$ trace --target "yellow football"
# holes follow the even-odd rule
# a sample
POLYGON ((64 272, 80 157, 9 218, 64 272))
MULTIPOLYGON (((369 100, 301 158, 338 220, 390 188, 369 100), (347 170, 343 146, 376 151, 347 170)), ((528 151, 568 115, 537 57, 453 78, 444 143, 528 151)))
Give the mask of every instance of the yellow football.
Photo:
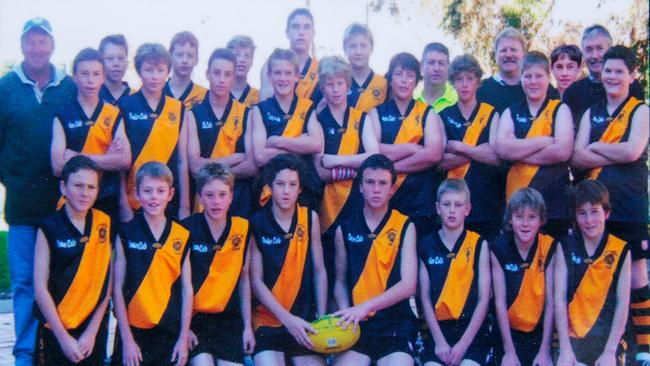
POLYGON ((361 332, 359 327, 353 332, 354 325, 350 325, 345 331, 341 326, 336 325, 340 317, 325 315, 312 322, 311 324, 317 333, 315 334, 308 334, 313 344, 315 351, 321 353, 335 353, 344 351, 352 347, 358 340, 361 332))

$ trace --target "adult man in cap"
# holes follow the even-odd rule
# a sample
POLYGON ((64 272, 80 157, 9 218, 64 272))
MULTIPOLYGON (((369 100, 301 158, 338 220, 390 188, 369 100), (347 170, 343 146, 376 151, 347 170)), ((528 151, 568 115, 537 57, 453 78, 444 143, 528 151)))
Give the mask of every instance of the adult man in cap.
POLYGON ((22 29, 21 44, 24 61, 0 79, 0 181, 6 188, 5 219, 9 225, 8 242, 8 251, 15 321, 16 342, 13 351, 16 366, 31 365, 37 325, 33 312, 33 271, 36 225, 44 216, 53 211, 58 197, 56 180, 51 174, 49 151, 52 135, 52 124, 55 108, 75 96, 75 87, 72 79, 54 68, 50 61, 54 48, 51 25, 45 18, 34 18, 27 21, 22 29))

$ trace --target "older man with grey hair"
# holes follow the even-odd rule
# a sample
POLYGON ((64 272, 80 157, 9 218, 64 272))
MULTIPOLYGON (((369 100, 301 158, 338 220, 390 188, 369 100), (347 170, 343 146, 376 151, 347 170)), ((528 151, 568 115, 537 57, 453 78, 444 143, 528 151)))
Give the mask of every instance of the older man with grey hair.
POLYGON ((58 196, 56 180, 51 173, 49 151, 52 135, 52 125, 55 109, 65 101, 75 97, 76 89, 71 78, 56 69, 50 62, 54 47, 51 24, 44 18, 34 18, 27 21, 22 29, 21 46, 24 60, 10 72, 0 79, 0 182, 6 187, 5 218, 9 225, 8 250, 15 322, 16 341, 13 352, 16 366, 32 365, 37 323, 33 313, 34 292, 33 285, 34 248, 37 225, 42 218, 54 210, 58 196))

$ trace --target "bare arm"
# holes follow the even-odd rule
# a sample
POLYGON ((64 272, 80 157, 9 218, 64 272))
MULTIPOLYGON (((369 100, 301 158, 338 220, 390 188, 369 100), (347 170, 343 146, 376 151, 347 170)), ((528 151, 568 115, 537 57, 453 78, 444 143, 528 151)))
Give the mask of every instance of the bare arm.
POLYGON ((588 169, 600 167, 613 164, 612 161, 592 151, 588 148, 591 130, 591 124, 589 117, 590 111, 589 109, 583 114, 575 141, 574 148, 571 160, 571 166, 580 169, 588 169))
POLYGON ((252 330, 251 305, 250 269, 250 264, 251 246, 249 242, 246 255, 246 259, 243 265, 238 286, 240 301, 240 310, 242 315, 242 319, 244 324, 244 328, 252 330))
MULTIPOLYGON (((499 118, 498 113, 495 113, 490 124, 489 133, 489 138, 487 143, 484 143, 477 146, 472 146, 463 144, 454 150, 472 160, 478 161, 485 164, 492 165, 500 165, 500 160, 496 150, 497 130, 498 132, 499 118)), ((450 142, 448 144, 448 151, 449 147, 450 142)))
POLYGON ((342 232, 340 226, 335 231, 334 245, 335 243, 335 272, 336 270, 335 281, 333 291, 335 300, 339 309, 345 309, 350 307, 350 300, 348 295, 347 280, 346 282, 347 274, 347 254, 344 243, 342 232))
POLYGON ((359 167, 362 162, 370 156, 379 152, 379 143, 371 123, 367 116, 366 123, 363 124, 362 135, 361 133, 362 140, 361 142, 365 153, 350 155, 324 154, 322 159, 323 165, 327 170, 336 167, 346 167, 355 169, 359 167))
POLYGON ((574 138, 573 133, 573 123, 571 113, 569 109, 565 104, 561 104, 556 116, 553 140, 552 144, 533 154, 521 160, 522 162, 535 165, 551 165, 561 163, 568 161, 572 154, 574 138))
POLYGON ((558 334, 560 349, 560 356, 558 361, 558 365, 571 365, 575 364, 575 358, 569 336, 568 308, 567 299, 567 267, 561 245, 561 243, 558 243, 556 251, 554 274, 554 311, 556 327, 558 334))
POLYGON ((127 309, 123 293, 123 289, 126 273, 126 260, 124 251, 122 246, 121 239, 117 236, 115 247, 114 276, 115 281, 113 289, 113 308, 122 342, 125 348, 134 345, 138 347, 133 337, 128 320, 127 309))
POLYGON ((187 154, 188 128, 188 115, 191 113, 186 113, 184 123, 181 129, 178 143, 178 173, 179 189, 176 194, 180 194, 179 201, 179 208, 178 217, 182 219, 190 215, 189 180, 189 174, 187 154))
MULTIPOLYGON (((247 178, 256 176, 259 172, 253 156, 252 137, 252 130, 249 117, 247 121, 247 127, 243 137, 244 141, 245 152, 243 155, 243 160, 238 164, 232 167, 231 171, 238 178, 247 178)), ((249 114, 250 117, 250 111, 249 114)))
POLYGON ((59 177, 61 174, 63 166, 67 160, 64 157, 65 151, 67 150, 67 146, 65 134, 63 128, 59 119, 55 117, 53 122, 52 131, 52 140, 50 152, 51 158, 51 164, 54 176, 59 177))
POLYGON ((497 257, 493 254, 491 254, 491 266, 493 283, 495 307, 497 319, 505 353, 504 358, 509 357, 507 358, 517 357, 511 333, 506 300, 506 289, 505 276, 497 257))
POLYGON ((400 173, 411 173, 418 172, 433 166, 442 160, 446 135, 439 116, 435 112, 431 111, 427 116, 424 132, 424 145, 414 154, 395 163, 395 169, 400 173))
MULTIPOLYGON (((623 265, 620 272, 616 289, 616 306, 612 322, 612 326, 602 355, 606 353, 611 353, 611 359, 614 360, 614 356, 621 338, 625 330, 628 315, 630 299, 631 283, 631 260, 629 250, 625 257, 623 265)), ((609 363, 596 362, 598 366, 604 366, 609 363)))
POLYGON ((134 213, 129 203, 128 198, 126 185, 127 175, 125 171, 120 174, 120 191, 119 204, 120 208, 119 212, 120 218, 120 222, 126 222, 130 221, 133 217, 134 213))
POLYGON ((543 325, 543 332, 542 341, 538 354, 544 354, 545 358, 551 359, 551 345, 552 343, 554 314, 553 310, 554 298, 554 277, 555 255, 550 261, 545 273, 545 299, 543 325))
POLYGON ((374 108, 368 112, 369 123, 371 123, 376 137, 379 143, 378 148, 380 153, 385 155, 394 162, 403 159, 412 155, 423 147, 411 143, 395 145, 396 144, 382 143, 381 141, 382 131, 381 126, 376 108, 374 108))
POLYGON ((648 107, 642 104, 635 112, 631 122, 632 124, 628 140, 623 142, 612 144, 597 142, 590 144, 587 148, 596 153, 603 156, 616 164, 623 164, 632 162, 638 160, 647 147, 649 135, 649 121, 648 107))
POLYGON ((262 167, 270 160, 277 155, 286 152, 276 148, 271 148, 267 147, 267 135, 263 120, 260 111, 258 107, 254 107, 251 112, 252 130, 252 143, 255 163, 258 167, 262 167))
POLYGON ((420 296, 423 315, 436 346, 435 352, 442 361, 448 364, 448 360, 450 347, 441 329, 436 317, 431 297, 431 291, 428 271, 424 263, 420 259, 419 268, 419 274, 420 296))
POLYGON ((116 133, 108 150, 105 154, 82 154, 92 159, 97 165, 100 170, 107 171, 120 171, 127 170, 131 164, 131 149, 125 130, 123 120, 119 120, 117 126, 116 133))
POLYGON ((316 308, 318 317, 327 313, 327 291, 328 287, 327 282, 327 275, 324 263, 323 251, 321 241, 321 233, 318 215, 314 212, 312 212, 311 243, 311 252, 314 271, 313 274, 313 282, 316 294, 316 308))
POLYGON ((307 133, 297 137, 291 137, 273 136, 268 138, 266 145, 268 147, 303 155, 308 154, 315 154, 321 152, 323 145, 323 134, 321 126, 317 121, 314 113, 312 113, 307 124, 307 133))
POLYGON ((546 136, 542 137, 526 138, 521 139, 516 137, 514 131, 514 124, 509 109, 506 109, 503 114, 500 120, 497 132, 497 153, 502 159, 512 161, 519 161, 533 154, 538 152, 553 143, 553 138, 546 136))

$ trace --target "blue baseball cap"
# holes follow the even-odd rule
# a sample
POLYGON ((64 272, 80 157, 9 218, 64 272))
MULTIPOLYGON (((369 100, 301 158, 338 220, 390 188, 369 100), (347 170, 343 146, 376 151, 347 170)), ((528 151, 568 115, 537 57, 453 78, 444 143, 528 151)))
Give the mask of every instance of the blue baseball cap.
POLYGON ((28 20, 25 24, 23 28, 22 35, 23 36, 31 30, 36 28, 40 29, 50 35, 52 35, 52 28, 48 20, 40 17, 36 17, 28 20))

